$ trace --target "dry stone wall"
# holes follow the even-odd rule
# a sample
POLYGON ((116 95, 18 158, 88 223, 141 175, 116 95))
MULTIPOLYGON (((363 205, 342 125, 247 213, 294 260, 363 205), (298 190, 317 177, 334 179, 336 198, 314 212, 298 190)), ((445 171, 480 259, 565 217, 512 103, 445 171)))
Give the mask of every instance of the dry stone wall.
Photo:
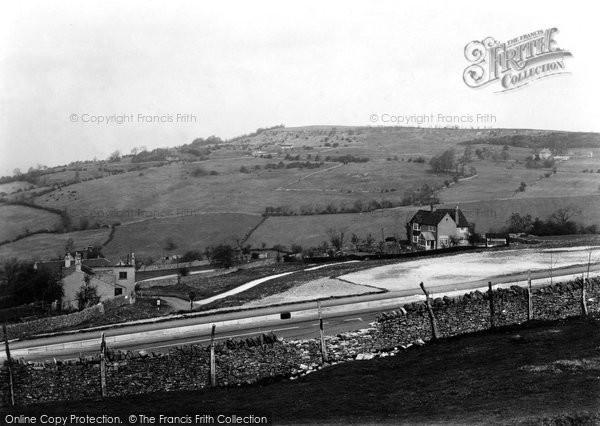
MULTIPOLYGON (((412 345, 424 345, 432 336, 431 323, 425 303, 411 303, 391 312, 382 314, 368 329, 326 337, 328 362, 322 364, 319 341, 315 339, 287 341, 268 335, 242 340, 229 340, 216 345, 216 376, 218 386, 236 386, 283 378, 293 379, 337 363, 396 355, 412 345)), ((174 348, 167 353, 127 352, 109 352, 107 358, 107 387, 109 396, 140 394, 161 391, 201 389, 209 385, 209 348, 194 345, 174 348)), ((63 363, 59 362, 33 363, 22 360, 13 366, 15 399, 18 404, 100 397, 100 360, 97 356, 63 363)), ((446 297, 433 300, 432 307, 441 338, 489 329, 491 325, 489 294, 476 291, 457 298, 446 297)), ((582 315, 582 288, 580 280, 536 289, 532 292, 534 319, 552 320, 582 315)), ((493 290, 495 326, 515 325, 527 321, 528 309, 527 291, 519 287, 493 290)), ((589 314, 600 314, 600 279, 590 279, 587 285, 587 301, 589 314)), ((3 404, 9 402, 8 370, 6 364, 0 372, 0 397, 3 404)))

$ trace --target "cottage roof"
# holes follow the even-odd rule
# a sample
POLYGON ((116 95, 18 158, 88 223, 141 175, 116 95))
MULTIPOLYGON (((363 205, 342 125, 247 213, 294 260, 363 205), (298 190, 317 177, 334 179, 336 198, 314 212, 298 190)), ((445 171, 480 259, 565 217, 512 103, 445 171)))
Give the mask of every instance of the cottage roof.
POLYGON ((104 258, 96 258, 92 259, 86 259, 82 260, 83 265, 85 265, 91 268, 98 267, 105 267, 112 266, 111 262, 108 259, 104 258))
MULTIPOLYGON (((438 209, 433 211, 423 210, 419 210, 413 217, 410 221, 410 223, 415 223, 427 225, 432 225, 437 226, 445 216, 447 213, 454 221, 455 215, 455 209, 438 209)), ((468 227, 469 224, 466 218, 460 209, 458 209, 458 214, 459 218, 457 226, 462 227, 468 227)))

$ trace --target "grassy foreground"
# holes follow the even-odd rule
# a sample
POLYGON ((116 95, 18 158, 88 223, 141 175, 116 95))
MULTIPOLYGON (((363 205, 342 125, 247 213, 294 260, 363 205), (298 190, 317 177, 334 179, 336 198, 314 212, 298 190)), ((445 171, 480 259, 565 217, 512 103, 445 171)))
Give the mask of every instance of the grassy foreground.
POLYGON ((155 412, 185 413, 204 412, 272 413, 275 424, 304 423, 362 424, 370 423, 419 424, 426 423, 477 424, 598 424, 600 420, 600 321, 573 319, 568 321, 532 324, 491 333, 481 333, 449 339, 422 347, 413 347, 397 356, 337 365, 293 381, 285 380, 267 384, 235 388, 221 388, 192 392, 176 392, 101 400, 39 405, 29 409, 46 413, 93 412, 127 415, 134 413, 155 412))

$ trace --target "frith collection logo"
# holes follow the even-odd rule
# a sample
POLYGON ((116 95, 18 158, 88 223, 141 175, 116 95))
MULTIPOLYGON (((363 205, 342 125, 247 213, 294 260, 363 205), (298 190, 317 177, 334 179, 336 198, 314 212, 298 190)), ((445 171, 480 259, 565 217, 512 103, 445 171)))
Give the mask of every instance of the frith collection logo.
POLYGON ((500 92, 516 89, 539 79, 553 75, 565 73, 565 57, 572 56, 569 51, 558 48, 554 36, 558 31, 557 27, 522 35, 506 42, 499 42, 490 36, 480 41, 472 41, 466 45, 464 54, 467 60, 472 63, 464 70, 463 77, 465 84, 472 88, 478 88, 498 81, 501 87, 500 92))

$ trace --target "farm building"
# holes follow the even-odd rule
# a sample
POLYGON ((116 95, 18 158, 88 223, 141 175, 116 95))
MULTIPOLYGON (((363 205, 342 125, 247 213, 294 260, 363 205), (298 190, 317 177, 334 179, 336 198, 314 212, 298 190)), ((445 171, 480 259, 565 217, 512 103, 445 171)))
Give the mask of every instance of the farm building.
POLYGON ((407 224, 407 234, 409 242, 414 249, 423 250, 432 250, 449 247, 453 245, 468 245, 471 233, 470 229, 470 225, 463 213, 457 206, 455 209, 439 209, 435 210, 432 206, 429 211, 425 210, 419 210, 407 224))
POLYGON ((127 256, 127 260, 121 260, 115 264, 111 263, 108 259, 100 257, 96 258, 84 258, 80 252, 65 253, 64 260, 41 262, 36 262, 33 268, 47 271, 60 278, 63 285, 64 296, 61 303, 63 308, 78 308, 77 294, 88 279, 87 285, 95 287, 100 301, 123 295, 128 296, 133 295, 135 284, 135 258, 133 253, 127 256))
POLYGON ((537 153, 533 155, 534 160, 535 159, 537 158, 541 160, 545 160, 550 158, 552 157, 552 153, 550 149, 546 148, 544 148, 537 153))
POLYGON ((486 243, 486 247, 503 246, 508 246, 509 244, 509 234, 487 233, 485 236, 486 243))

